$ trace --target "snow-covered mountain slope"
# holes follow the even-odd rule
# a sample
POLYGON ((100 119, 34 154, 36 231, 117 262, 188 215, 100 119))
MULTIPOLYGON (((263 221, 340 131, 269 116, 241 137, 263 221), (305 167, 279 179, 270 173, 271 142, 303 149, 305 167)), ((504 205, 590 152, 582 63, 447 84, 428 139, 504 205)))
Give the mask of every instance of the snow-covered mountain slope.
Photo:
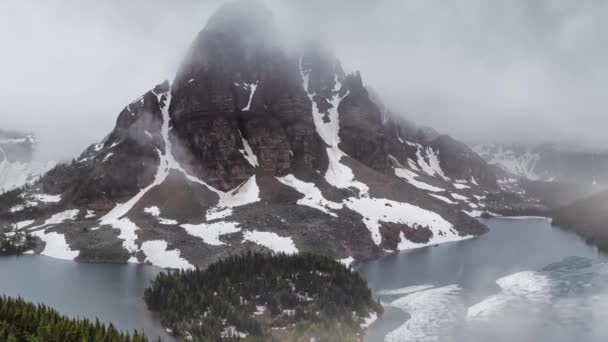
POLYGON ((52 168, 56 164, 53 162, 42 163, 36 162, 11 162, 7 160, 2 160, 0 163, 0 194, 20 187, 35 182, 39 177, 52 168))
POLYGON ((42 163, 33 161, 32 157, 35 144, 35 138, 32 134, 28 134, 13 132, 0 131, 0 194, 17 188, 35 181, 44 173, 54 166, 53 162, 42 163))
POLYGON ((577 149, 565 148, 553 145, 541 145, 537 146, 518 144, 498 144, 481 144, 474 147, 475 151, 490 164, 496 165, 512 175, 534 181, 557 182, 562 183, 588 185, 596 186, 598 190, 604 188, 608 185, 608 152, 600 152, 577 149))
POLYGON ((485 145, 478 145, 474 146, 474 150, 489 163, 498 166, 511 175, 522 177, 531 180, 538 180, 542 177, 536 173, 537 164, 540 158, 540 154, 532 148, 522 145, 487 144, 485 145))
POLYGON ((500 187, 494 169, 464 144, 426 129, 417 129, 399 116, 384 109, 379 99, 370 97, 359 73, 345 73, 336 58, 315 45, 289 56, 281 47, 271 13, 257 2, 243 1, 223 5, 196 38, 172 83, 165 81, 129 105, 119 115, 114 130, 100 143, 90 146, 73 163, 58 165, 26 192, 0 196, 0 224, 32 232, 44 243, 35 252, 54 257, 86 261, 149 262, 164 267, 186 268, 204 266, 225 255, 251 250, 292 253, 309 252, 324 254, 339 260, 367 260, 395 251, 469 238, 483 233, 486 228, 470 216, 479 216, 500 187))

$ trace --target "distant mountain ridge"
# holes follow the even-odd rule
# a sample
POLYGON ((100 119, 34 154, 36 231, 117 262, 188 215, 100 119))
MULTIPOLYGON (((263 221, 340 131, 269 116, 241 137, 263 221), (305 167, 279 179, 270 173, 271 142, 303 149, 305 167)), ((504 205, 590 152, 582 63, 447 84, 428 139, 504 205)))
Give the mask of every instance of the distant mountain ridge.
POLYGON ((0 194, 33 182, 40 176, 51 168, 55 164, 52 162, 42 163, 34 161, 33 158, 36 142, 35 136, 31 133, 12 132, 0 130, 0 194))
POLYGON ((6 160, 10 162, 28 162, 32 160, 34 151, 35 139, 34 135, 30 133, 25 133, 13 131, 8 131, 0 130, 0 160, 6 160))
POLYGON ((475 146, 474 150, 489 163, 500 167, 510 174, 535 181, 559 182, 573 184, 595 185, 599 188, 608 186, 608 152, 603 152, 563 147, 549 144, 538 145, 514 144, 505 144, 496 143, 492 144, 480 144, 475 146))
MULTIPOLYGON (((313 44, 296 55, 289 55, 279 46, 271 12, 256 1, 237 1, 221 7, 194 41, 173 82, 164 81, 122 110, 111 133, 102 141, 89 147, 71 164, 61 164, 44 175, 32 188, 0 196, 0 224, 31 232, 44 243, 35 252, 54 257, 87 261, 151 263, 162 267, 187 268, 206 265, 223 256, 249 250, 294 253, 307 251, 322 254, 347 263, 375 258, 394 251, 475 237, 487 229, 474 218, 487 210, 513 210, 511 204, 503 205, 501 194, 518 186, 501 176, 467 145, 428 129, 418 129, 383 106, 378 96, 370 96, 359 73, 346 73, 336 58, 313 44)), ((515 203, 525 202, 524 197, 515 193, 515 203)))

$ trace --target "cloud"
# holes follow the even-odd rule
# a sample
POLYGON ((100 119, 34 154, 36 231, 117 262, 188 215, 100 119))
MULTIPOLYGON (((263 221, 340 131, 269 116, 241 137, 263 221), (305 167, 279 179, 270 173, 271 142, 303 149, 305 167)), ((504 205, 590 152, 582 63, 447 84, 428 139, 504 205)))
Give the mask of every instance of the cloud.
POLYGON ((194 36, 204 25, 208 17, 217 6, 219 1, 190 2, 171 9, 173 3, 164 1, 124 1, 116 0, 89 2, 72 0, 30 1, 9 0, 0 2, 0 12, 4 14, 0 26, 0 39, 3 45, 0 57, 0 104, 0 128, 28 130, 38 133, 40 143, 39 151, 45 158, 69 158, 78 154, 89 144, 100 140, 111 131, 122 108, 158 83, 166 79, 172 79, 178 64, 194 36))
MULTIPOLYGON (((347 70, 361 70, 365 83, 379 92, 390 106, 417 123, 430 126, 464 140, 508 139, 606 145, 608 137, 602 130, 606 124, 604 88, 608 82, 607 56, 608 3, 594 0, 518 0, 495 2, 472 0, 449 2, 438 0, 340 0, 330 1, 264 0, 275 12, 284 40, 291 44, 306 39, 320 40, 334 49, 347 70)), ((157 0, 84 2, 72 0, 31 1, 6 0, 0 3, 4 18, 0 24, 0 39, 4 47, 0 59, 0 102, 0 127, 33 130, 41 136, 41 152, 45 157, 64 158, 75 155, 89 143, 99 140, 112 129, 117 115, 124 106, 163 79, 171 79, 190 42, 222 0, 168 2, 157 0)))

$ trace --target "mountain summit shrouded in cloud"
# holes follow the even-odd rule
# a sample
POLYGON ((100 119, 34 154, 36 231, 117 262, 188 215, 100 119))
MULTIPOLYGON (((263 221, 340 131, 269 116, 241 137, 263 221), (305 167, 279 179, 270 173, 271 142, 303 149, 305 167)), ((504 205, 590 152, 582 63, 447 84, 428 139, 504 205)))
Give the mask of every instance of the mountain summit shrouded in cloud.
POLYGON ((500 195, 506 181, 510 189, 518 187, 461 142, 428 128, 418 128, 382 104, 382 94, 369 95, 362 73, 345 70, 336 56, 313 44, 295 52, 284 48, 270 10, 243 1, 222 6, 192 42, 173 80, 162 82, 126 106, 118 115, 114 128, 100 141, 87 147, 73 162, 56 166, 33 185, 0 196, 0 222, 9 223, 11 229, 29 231, 41 241, 35 252, 57 258, 82 261, 148 263, 163 267, 182 268, 203 267, 222 257, 248 250, 291 253, 306 252, 320 253, 349 264, 380 257, 390 252, 470 238, 486 232, 485 226, 473 219, 487 211, 512 210, 517 206, 538 206, 516 193, 507 201, 500 195))
MULTIPOLYGON (((595 145, 607 142, 601 123, 605 120, 603 89, 608 80, 605 64, 607 55, 605 31, 608 15, 607 3, 595 1, 510 1, 490 4, 480 0, 469 0, 446 4, 442 1, 288 1, 266 0, 269 10, 276 14, 276 25, 283 41, 296 47, 299 41, 320 40, 331 46, 348 70, 361 70, 366 75, 365 82, 378 90, 389 105, 411 120, 465 140, 527 140, 531 142, 563 142, 595 145)), ((156 80, 172 77, 193 37, 212 12, 222 1, 183 1, 179 5, 158 1, 124 3, 117 0, 85 4, 70 2, 36 4, 11 0, 0 3, 0 11, 7 14, 0 26, 0 36, 4 45, 0 68, 4 81, 0 87, 3 103, 0 126, 7 129, 34 130, 41 142, 41 155, 46 158, 71 158, 87 145, 112 128, 115 112, 130 99, 128 94, 143 93, 156 80), (63 130, 70 131, 69 135, 53 133, 63 130)))

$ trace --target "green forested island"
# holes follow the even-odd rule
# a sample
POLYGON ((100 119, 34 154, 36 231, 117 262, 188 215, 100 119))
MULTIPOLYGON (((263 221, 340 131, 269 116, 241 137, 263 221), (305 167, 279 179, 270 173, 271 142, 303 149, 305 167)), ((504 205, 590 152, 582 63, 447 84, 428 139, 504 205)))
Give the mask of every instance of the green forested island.
POLYGON ((80 342, 84 341, 91 342, 143 342, 147 340, 144 336, 135 332, 131 335, 121 333, 111 325, 107 326, 98 322, 94 322, 84 319, 71 319, 61 315, 56 311, 44 305, 37 305, 27 302, 20 298, 16 299, 1 296, 0 301, 0 341, 5 342, 80 342))
POLYGON ((375 317, 383 312, 381 305, 373 299, 371 291, 357 273, 340 263, 326 257, 310 254, 291 255, 250 253, 219 260, 204 270, 191 270, 160 273, 145 292, 145 300, 150 310, 159 312, 162 324, 178 336, 197 341, 309 341, 362 341, 364 331, 362 325, 368 317, 375 317))

